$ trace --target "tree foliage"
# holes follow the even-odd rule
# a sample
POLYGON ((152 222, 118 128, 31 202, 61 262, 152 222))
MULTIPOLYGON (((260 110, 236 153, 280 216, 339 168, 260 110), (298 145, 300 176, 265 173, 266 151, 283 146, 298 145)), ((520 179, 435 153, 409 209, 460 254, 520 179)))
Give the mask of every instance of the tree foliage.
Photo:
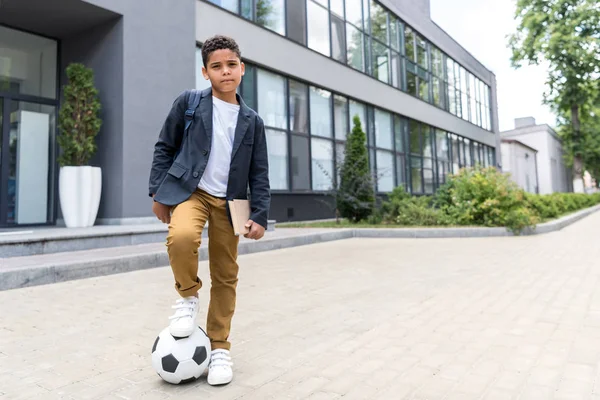
POLYGON ((594 103, 598 88, 597 81, 600 77, 600 6, 596 0, 517 0, 516 16, 518 25, 517 31, 510 38, 509 42, 513 53, 512 60, 513 66, 517 68, 523 64, 538 65, 543 62, 548 64, 547 90, 544 94, 544 103, 550 106, 559 116, 559 129, 568 145, 569 156, 574 168, 575 179, 581 179, 587 148, 584 144, 592 138, 585 135, 598 136, 600 132, 591 133, 589 128, 581 125, 590 121, 581 113, 588 106, 594 103), (570 124, 567 129, 564 124, 570 124))
POLYGON ((66 73, 69 83, 65 86, 63 95, 64 99, 59 115, 59 131, 58 142, 62 151, 58 161, 61 166, 82 166, 87 164, 96 151, 95 138, 101 128, 101 121, 97 114, 101 107, 98 97, 98 91, 94 86, 93 71, 80 63, 74 63, 67 66, 66 73))
POLYGON ((366 144, 366 135, 362 129, 360 118, 354 115, 353 122, 354 126, 351 133, 347 136, 344 158, 340 173, 340 183, 337 195, 337 209, 341 216, 355 222, 361 221, 367 218, 372 214, 375 204, 375 196, 373 184, 373 180, 370 174, 367 149, 366 144))

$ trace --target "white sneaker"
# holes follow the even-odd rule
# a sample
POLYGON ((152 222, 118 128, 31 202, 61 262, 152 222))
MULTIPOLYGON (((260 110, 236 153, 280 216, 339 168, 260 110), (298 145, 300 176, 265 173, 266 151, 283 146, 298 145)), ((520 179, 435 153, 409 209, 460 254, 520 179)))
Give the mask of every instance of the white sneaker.
POLYGON ((176 305, 171 307, 175 310, 175 314, 169 317, 171 321, 169 326, 171 335, 175 337, 188 337, 193 333, 196 323, 196 318, 198 311, 198 298, 194 296, 181 298, 176 301, 176 305))
POLYGON ((216 349, 211 352, 211 360, 210 360, 208 376, 207 380, 209 385, 222 385, 230 383, 232 380, 233 374, 232 367, 233 363, 231 362, 230 351, 223 349, 216 349))

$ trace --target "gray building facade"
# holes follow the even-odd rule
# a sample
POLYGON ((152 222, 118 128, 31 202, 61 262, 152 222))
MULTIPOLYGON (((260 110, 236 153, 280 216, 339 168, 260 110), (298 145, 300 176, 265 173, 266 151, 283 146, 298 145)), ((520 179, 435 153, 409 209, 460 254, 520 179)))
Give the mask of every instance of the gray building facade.
POLYGON ((1 124, 0 226, 55 224, 61 219, 58 203, 57 120, 65 69, 70 62, 82 62, 93 69, 102 104, 102 127, 97 140, 98 152, 91 164, 103 168, 102 196, 97 224, 155 222, 146 190, 154 142, 174 98, 186 88, 208 86, 200 74, 202 63, 198 46, 213 34, 225 34, 238 40, 247 69, 240 91, 245 101, 259 112, 266 122, 273 198, 271 218, 282 221, 333 217, 331 191, 337 183, 336 167, 341 162, 346 134, 352 129, 352 118, 357 114, 368 137, 368 150, 378 193, 384 195, 400 184, 416 195, 433 193, 452 171, 476 164, 497 165, 499 142, 495 76, 430 19, 428 0, 177 0, 52 0, 5 0, 0 3, 0 116, 1 124), (42 194, 35 214, 19 216, 19 202, 36 191, 42 194), (26 149, 33 143, 41 144, 33 152, 26 149))

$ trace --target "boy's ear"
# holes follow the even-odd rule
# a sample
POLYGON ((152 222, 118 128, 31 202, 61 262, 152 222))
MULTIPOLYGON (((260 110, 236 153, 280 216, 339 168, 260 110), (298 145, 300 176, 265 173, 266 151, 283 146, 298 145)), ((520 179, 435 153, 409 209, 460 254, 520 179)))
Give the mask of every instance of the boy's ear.
POLYGON ((241 75, 243 76, 245 73, 245 65, 242 61, 241 63, 241 75))
POLYGON ((207 80, 209 79, 209 76, 208 76, 206 68, 203 65, 202 69, 202 73, 203 77, 207 80))

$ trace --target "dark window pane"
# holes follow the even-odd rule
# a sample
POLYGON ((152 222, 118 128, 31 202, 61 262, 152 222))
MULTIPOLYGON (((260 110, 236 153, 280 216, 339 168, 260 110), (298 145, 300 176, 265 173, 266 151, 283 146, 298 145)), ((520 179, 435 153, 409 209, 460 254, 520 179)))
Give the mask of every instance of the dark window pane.
POLYGON ((443 78, 443 58, 442 54, 440 50, 434 46, 431 46, 432 64, 432 72, 438 77, 443 78))
POLYGON ((473 166, 472 165, 471 148, 469 139, 464 139, 465 157, 465 165, 469 167, 473 166))
POLYGON ((331 92, 310 86, 310 111, 311 131, 311 135, 315 135, 328 137, 332 137, 331 104, 331 92))
POLYGON ((417 61, 420 66, 425 69, 428 69, 427 51, 426 48, 419 45, 418 47, 417 45, 417 61))
POLYGON ((394 115, 394 120, 395 142, 395 150, 398 152, 404 152, 404 139, 405 135, 404 128, 407 121, 396 115, 394 115))
POLYGON ((327 56, 330 56, 330 46, 329 23, 329 14, 328 10, 310 0, 307 0, 307 7, 308 33, 308 47, 327 56))
POLYGON ((409 60, 414 61, 415 61, 415 51, 414 47, 415 35, 413 31, 410 27, 406 26, 405 27, 405 55, 409 60))
POLYGON ((420 123, 414 120, 410 120, 409 126, 410 148, 410 153, 421 155, 421 136, 420 127, 421 129, 420 123))
POLYGON ((407 93, 408 93, 414 96, 417 96, 417 78, 414 74, 407 71, 406 73, 407 83, 407 93))
POLYGON ((362 0, 345 0, 346 8, 346 20, 354 25, 360 29, 363 29, 363 25, 362 22, 363 18, 362 13, 362 0))
POLYGON ((295 0, 287 0, 287 36, 291 39, 301 44, 306 45, 306 6, 304 2, 295 0))
POLYGON ((307 85, 291 80, 289 82, 289 106, 290 128, 292 131, 308 133, 308 97, 307 93, 308 89, 307 85))
POLYGON ((284 1, 285 0, 256 0, 256 22, 261 25, 282 35, 285 34, 284 1))
POLYGON ((388 43, 387 34, 387 12, 382 6, 375 2, 376 1, 371 0, 370 5, 370 17, 372 29, 371 33, 373 37, 381 42, 386 44, 388 43))
POLYGON ((372 66, 373 76, 377 79, 388 84, 389 80, 389 51, 387 47, 375 41, 372 41, 372 52, 373 56, 372 58, 373 64, 372 66))
POLYGON ((291 148, 291 157, 292 189, 295 190, 310 190, 309 156, 309 142, 307 137, 292 135, 291 148))
POLYGON ((419 158, 411 157, 411 173, 412 193, 422 193, 423 191, 422 176, 422 172, 421 159, 419 158))
POLYGON ((347 44, 347 58, 348 56, 347 64, 360 71, 364 71, 364 35, 358 30, 351 25, 346 24, 347 44))
POLYGON ((241 86, 242 93, 242 97, 247 106, 256 111, 256 93, 255 89, 256 77, 256 69, 253 65, 245 64, 245 73, 242 79, 241 86))
POLYGON ((332 57, 337 60, 345 63, 347 58, 346 53, 346 44, 344 26, 344 21, 332 15, 331 18, 332 49, 332 57))
POLYGON ((419 78, 419 97, 425 101, 429 102, 429 82, 423 78, 419 78))
POLYGON ((438 159, 447 160, 449 159, 449 152, 448 141, 446 132, 442 131, 443 130, 436 129, 436 145, 437 157, 438 159))
POLYGON ((434 77, 432 80, 433 88, 432 86, 433 92, 433 104, 437 106, 441 106, 441 102, 440 93, 441 95, 440 88, 440 81, 438 78, 434 77))
POLYGON ((347 103, 348 103, 346 98, 341 96, 335 95, 334 98, 334 116, 335 134, 335 138, 339 140, 346 140, 347 135, 350 131, 348 127, 349 120, 348 116, 347 103))

